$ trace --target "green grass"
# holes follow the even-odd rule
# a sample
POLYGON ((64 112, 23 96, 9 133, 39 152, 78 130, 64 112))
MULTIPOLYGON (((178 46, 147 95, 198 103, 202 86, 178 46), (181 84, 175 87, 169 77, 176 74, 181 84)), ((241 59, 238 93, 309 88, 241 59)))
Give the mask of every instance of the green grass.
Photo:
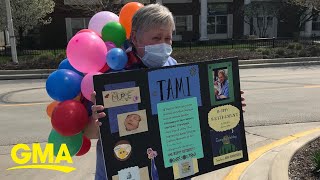
POLYGON ((3 63, 7 63, 11 61, 12 61, 11 57, 4 56, 0 56, 0 63, 2 64, 3 63))
POLYGON ((320 150, 316 151, 313 155, 313 162, 314 162, 316 166, 315 169, 316 167, 315 171, 317 172, 320 172, 320 150))

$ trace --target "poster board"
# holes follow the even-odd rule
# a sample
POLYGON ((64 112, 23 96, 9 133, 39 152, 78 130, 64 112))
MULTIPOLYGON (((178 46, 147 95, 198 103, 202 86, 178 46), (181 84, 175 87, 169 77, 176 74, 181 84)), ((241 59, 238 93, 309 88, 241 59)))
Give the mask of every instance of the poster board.
POLYGON ((109 180, 127 179, 132 180, 165 179, 186 179, 249 160, 246 143, 240 91, 238 58, 229 58, 209 61, 152 69, 145 69, 98 75, 94 77, 94 88, 97 94, 97 104, 105 106, 106 117, 98 120, 103 123, 100 129, 101 139, 107 174, 109 180), (157 156, 153 156, 156 150, 157 156))

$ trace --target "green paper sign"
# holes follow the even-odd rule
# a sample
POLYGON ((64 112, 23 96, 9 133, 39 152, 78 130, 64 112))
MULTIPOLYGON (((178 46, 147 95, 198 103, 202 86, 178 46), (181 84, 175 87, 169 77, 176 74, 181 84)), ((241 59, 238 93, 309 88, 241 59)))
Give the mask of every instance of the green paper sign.
POLYGON ((161 103, 157 104, 160 133, 163 153, 164 163, 166 168, 171 167, 173 163, 179 162, 187 159, 196 158, 198 159, 203 158, 203 151, 201 135, 200 128, 197 98, 194 97, 185 99, 168 102, 161 103))

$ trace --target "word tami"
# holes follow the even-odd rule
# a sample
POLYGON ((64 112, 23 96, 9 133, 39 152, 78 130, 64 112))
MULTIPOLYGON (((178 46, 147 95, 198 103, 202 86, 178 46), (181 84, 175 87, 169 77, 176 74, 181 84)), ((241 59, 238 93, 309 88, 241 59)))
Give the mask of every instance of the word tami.
POLYGON ((187 97, 191 96, 190 88, 190 84, 189 77, 183 77, 179 78, 171 79, 170 78, 167 80, 161 80, 157 81, 158 87, 159 85, 160 95, 160 101, 172 99, 177 99, 183 97, 187 97))

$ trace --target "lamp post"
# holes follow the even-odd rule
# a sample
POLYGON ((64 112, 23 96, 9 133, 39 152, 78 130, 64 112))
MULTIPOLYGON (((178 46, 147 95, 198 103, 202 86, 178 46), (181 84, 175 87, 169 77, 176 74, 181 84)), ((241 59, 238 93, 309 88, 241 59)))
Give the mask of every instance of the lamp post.
POLYGON ((7 19, 10 41, 11 51, 12 58, 14 63, 18 64, 18 60, 17 56, 16 45, 14 33, 13 24, 12 16, 11 11, 10 0, 5 0, 6 5, 7 19))

